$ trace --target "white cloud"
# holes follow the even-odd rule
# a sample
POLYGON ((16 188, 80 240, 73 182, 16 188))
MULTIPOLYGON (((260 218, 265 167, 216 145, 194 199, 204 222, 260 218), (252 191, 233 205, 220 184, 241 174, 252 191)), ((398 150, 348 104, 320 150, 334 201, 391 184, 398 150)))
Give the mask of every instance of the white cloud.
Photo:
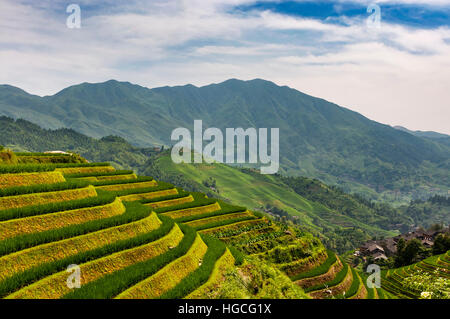
MULTIPOLYGON (((413 29, 403 26, 383 23, 380 30, 367 29, 364 20, 346 19, 347 25, 333 25, 316 20, 285 16, 268 11, 237 15, 228 14, 226 10, 233 4, 249 3, 249 0, 140 1, 121 3, 121 10, 83 14, 84 0, 79 2, 82 7, 82 26, 80 30, 66 29, 65 24, 66 13, 55 14, 50 2, 40 2, 39 9, 10 0, 0 2, 0 61, 1 65, 0 82, 15 85, 37 95, 52 94, 64 87, 82 82, 98 82, 114 78, 150 87, 191 83, 201 85, 233 78, 249 79, 264 78, 337 103, 355 110, 377 121, 392 124, 399 124, 413 129, 434 130, 450 133, 448 124, 450 92, 447 87, 450 76, 450 32, 448 27, 433 29, 413 29)), ((103 2, 105 6, 114 6, 114 2, 103 2)), ((443 1, 432 1, 436 6, 443 1)))

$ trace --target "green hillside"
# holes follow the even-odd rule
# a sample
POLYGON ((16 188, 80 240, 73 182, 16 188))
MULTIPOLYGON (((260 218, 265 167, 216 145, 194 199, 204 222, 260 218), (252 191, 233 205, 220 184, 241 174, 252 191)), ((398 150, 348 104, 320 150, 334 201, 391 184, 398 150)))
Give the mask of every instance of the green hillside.
POLYGON ((15 120, 11 118, 0 116, 0 145, 4 145, 16 151, 41 152, 59 150, 64 150, 77 153, 94 162, 102 162, 106 161, 111 162, 116 168, 131 169, 137 169, 145 163, 149 156, 155 153, 152 148, 144 149, 133 146, 122 138, 114 136, 109 136, 99 139, 95 139, 79 133, 72 129, 61 128, 55 130, 43 129, 37 125, 21 119, 15 120))
POLYGON ((317 181, 305 178, 287 178, 277 175, 262 175, 255 171, 248 169, 242 169, 218 163, 212 164, 174 164, 167 151, 153 157, 146 163, 146 168, 141 171, 144 175, 150 175, 156 178, 174 183, 192 191, 200 191, 255 210, 280 213, 296 224, 312 232, 320 235, 329 248, 342 252, 352 249, 374 236, 390 236, 394 235, 399 223, 413 223, 406 217, 398 214, 396 210, 389 208, 378 211, 365 205, 350 195, 339 192, 317 181), (325 190, 322 195, 316 190, 316 186, 325 190), (308 186, 299 184, 307 182, 308 186))
POLYGON ((190 85, 179 87, 167 87, 148 89, 125 82, 110 81, 97 84, 85 83, 67 88, 55 95, 43 97, 33 96, 17 88, 9 86, 0 86, 0 114, 31 121, 46 128, 68 127, 97 138, 109 135, 121 136, 136 145, 147 146, 158 144, 171 145, 170 134, 173 129, 179 127, 192 128, 194 119, 202 119, 205 126, 223 129, 229 127, 279 127, 280 133, 281 173, 289 175, 298 175, 318 178, 328 184, 339 185, 345 190, 364 194, 373 199, 404 203, 412 199, 426 199, 432 194, 446 194, 450 186, 449 169, 450 148, 448 144, 431 139, 419 137, 370 120, 361 115, 318 98, 312 97, 287 87, 280 87, 271 82, 260 80, 247 81, 229 80, 222 83, 199 87, 190 85))
POLYGON ((399 208, 400 213, 406 215, 410 217, 414 220, 416 224, 421 226, 425 228, 428 228, 434 224, 450 225, 450 197, 440 196, 434 196, 425 201, 421 200, 417 200, 410 203, 410 205, 406 205, 399 208))

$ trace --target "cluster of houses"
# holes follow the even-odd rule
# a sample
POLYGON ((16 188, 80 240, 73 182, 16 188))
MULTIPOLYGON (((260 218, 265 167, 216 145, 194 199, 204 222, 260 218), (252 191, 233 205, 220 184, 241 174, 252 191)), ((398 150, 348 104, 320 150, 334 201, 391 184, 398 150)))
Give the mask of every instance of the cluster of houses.
POLYGON ((395 237, 384 239, 382 240, 370 241, 361 246, 358 250, 355 251, 355 256, 369 257, 370 255, 375 261, 380 260, 386 260, 390 257, 396 254, 397 250, 397 244, 401 237, 407 242, 413 239, 418 239, 422 243, 425 248, 430 248, 433 246, 435 238, 442 233, 450 233, 450 227, 448 227, 439 231, 424 231, 420 230, 414 231, 399 235, 395 237))

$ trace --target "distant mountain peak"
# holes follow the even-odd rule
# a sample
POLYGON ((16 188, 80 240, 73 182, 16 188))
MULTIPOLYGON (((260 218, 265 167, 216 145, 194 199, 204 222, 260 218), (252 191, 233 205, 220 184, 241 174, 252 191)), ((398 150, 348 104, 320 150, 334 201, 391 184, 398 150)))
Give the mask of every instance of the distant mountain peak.
POLYGON ((431 131, 419 131, 421 130, 413 131, 408 129, 402 126, 399 126, 393 126, 393 128, 394 128, 401 131, 409 133, 416 136, 423 137, 438 139, 445 138, 450 138, 450 135, 447 135, 442 133, 431 131))

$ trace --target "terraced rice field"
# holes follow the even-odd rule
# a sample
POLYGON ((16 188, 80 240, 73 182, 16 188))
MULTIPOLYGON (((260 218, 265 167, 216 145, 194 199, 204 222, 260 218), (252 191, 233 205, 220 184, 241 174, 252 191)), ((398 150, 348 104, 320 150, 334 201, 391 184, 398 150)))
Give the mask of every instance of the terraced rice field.
POLYGON ((74 210, 64 211, 54 213, 16 219, 0 222, 0 240, 2 240, 21 235, 46 231, 71 225, 75 225, 94 220, 106 218, 125 213, 125 207, 120 199, 118 197, 114 202, 106 205, 84 208, 74 210))
POLYGON ((122 299, 140 299, 157 298, 175 286, 185 277, 190 273, 196 270, 201 264, 203 258, 208 248, 199 235, 197 235, 194 242, 185 255, 175 260, 163 268, 153 275, 141 282, 121 293, 115 298, 122 299))
POLYGON ((382 287, 390 296, 407 299, 414 299, 420 297, 420 291, 416 291, 409 288, 405 288, 404 283, 405 278, 413 275, 418 272, 419 272, 433 276, 437 276, 444 280, 450 281, 450 268, 445 263, 441 265, 440 261, 445 260, 446 256, 448 256, 448 251, 447 254, 439 255, 430 257, 418 263, 408 266, 387 271, 382 273, 382 287))
POLYGON ((42 172, 28 173, 4 174, 0 175, 0 188, 4 188, 18 186, 29 186, 43 184, 50 184, 64 182, 65 178, 61 172, 57 172, 42 172))
POLYGON ((22 195, 0 197, 0 211, 6 209, 18 208, 22 208, 28 206, 41 205, 49 203, 54 203, 63 202, 97 196, 97 192, 93 186, 87 186, 87 187, 50 192, 35 193, 22 195))
MULTIPOLYGON (((219 241, 204 237, 187 226, 173 222, 173 220, 187 218, 194 224, 204 224, 203 220, 195 221, 196 217, 220 211, 221 207, 217 201, 208 199, 209 205, 201 202, 205 197, 186 193, 166 183, 159 183, 150 178, 138 177, 133 173, 125 171, 120 172, 107 165, 79 165, 59 167, 28 165, 20 168, 3 169, 0 179, 2 187, 0 197, 0 245, 4 244, 4 249, 0 249, 0 296, 13 299, 33 298, 81 298, 98 295, 97 287, 111 286, 111 277, 126 273, 130 282, 107 289, 102 289, 101 296, 110 293, 109 298, 152 298, 167 294, 196 296, 201 291, 207 291, 221 280, 223 271, 234 266, 235 259, 229 250, 219 241), (67 286, 67 267, 75 260, 79 266, 82 289, 72 290, 67 286), (85 185, 53 186, 72 180, 79 180, 93 185, 85 185), (136 272, 132 269, 143 269, 144 264, 154 267, 145 267, 145 271, 136 272), (153 287, 152 294, 148 294, 146 287, 153 287), (160 209, 161 215, 151 211, 160 209)), ((229 214, 225 219, 230 220, 253 216, 250 212, 242 212, 236 215, 229 214)), ((218 223, 223 217, 218 217, 206 221, 218 223)))
MULTIPOLYGON (((183 237, 183 233, 176 224, 171 231, 165 236, 157 240, 144 245, 115 253, 80 265, 81 283, 86 284, 94 281, 99 278, 113 272, 127 267, 135 263, 150 259, 162 254, 172 247, 176 247, 183 237)), ((22 299, 37 298, 54 299, 59 298, 71 292, 66 283, 67 277, 67 271, 62 271, 39 281, 12 294, 8 298, 22 299)))
MULTIPOLYGON (((0 167, 0 297, 13 299, 102 298, 134 299, 147 298, 215 298, 218 289, 224 280, 224 274, 242 261, 242 252, 263 260, 269 260, 314 298, 392 298, 405 295, 397 283, 410 269, 384 274, 387 286, 382 289, 368 289, 364 278, 331 251, 325 251, 322 245, 311 246, 286 228, 257 213, 196 193, 189 193, 173 185, 138 176, 130 171, 117 171, 106 163, 60 164, 34 164, 0 167), (66 284, 69 274, 65 269, 74 264, 79 266, 81 289, 72 289, 66 284), (278 260, 283 252, 289 260, 278 260), (277 251, 280 246, 286 251, 277 251)), ((438 258, 427 260, 416 266, 426 269, 437 269, 444 274, 448 274, 450 258, 447 254, 438 258)))

